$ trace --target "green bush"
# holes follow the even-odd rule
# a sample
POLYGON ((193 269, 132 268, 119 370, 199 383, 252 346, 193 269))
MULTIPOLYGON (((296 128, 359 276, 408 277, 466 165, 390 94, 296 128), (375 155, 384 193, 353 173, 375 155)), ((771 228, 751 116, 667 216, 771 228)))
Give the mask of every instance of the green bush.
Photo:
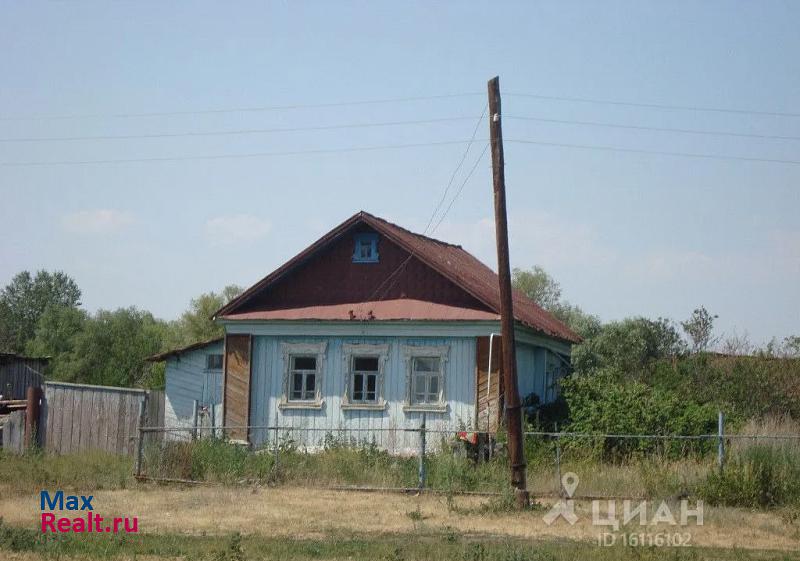
MULTIPOLYGON (((605 369, 593 375, 576 376, 561 383, 571 420, 567 430, 572 432, 598 434, 699 435, 716 432, 717 410, 710 404, 701 404, 681 398, 676 392, 650 386, 639 381, 625 380, 616 371, 605 369)), ((707 441, 681 441, 665 439, 611 438, 598 436, 592 440, 591 448, 596 455, 605 460, 616 461, 627 458, 633 454, 658 453, 673 457, 684 456, 691 453, 704 453, 714 445, 707 441)), ((583 443, 573 443, 589 448, 584 439, 583 443)))
POLYGON ((731 456, 723 470, 710 473, 698 490, 700 496, 712 504, 756 508, 762 508, 800 504, 800 453, 794 448, 764 444, 755 444, 747 447, 731 456))

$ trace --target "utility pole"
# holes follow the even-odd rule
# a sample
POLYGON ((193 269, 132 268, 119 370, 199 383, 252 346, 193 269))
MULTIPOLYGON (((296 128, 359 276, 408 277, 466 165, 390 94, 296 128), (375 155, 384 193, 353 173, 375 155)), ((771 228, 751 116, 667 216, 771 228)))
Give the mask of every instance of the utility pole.
POLYGON ((526 486, 526 466, 522 438, 521 410, 516 369, 515 342, 513 306, 509 255, 503 148, 501 118, 501 103, 498 76, 488 82, 490 136, 493 174, 493 185, 500 299, 503 377, 504 387, 509 459, 511 464, 511 483, 514 489, 518 508, 523 508, 529 506, 529 496, 526 486))

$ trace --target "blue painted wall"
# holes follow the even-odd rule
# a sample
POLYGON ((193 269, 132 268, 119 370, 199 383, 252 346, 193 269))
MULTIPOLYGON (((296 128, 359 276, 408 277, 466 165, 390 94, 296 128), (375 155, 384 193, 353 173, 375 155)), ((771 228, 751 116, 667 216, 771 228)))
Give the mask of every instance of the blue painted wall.
MULTIPOLYGON (((206 354, 223 354, 223 343, 220 341, 195 350, 185 352, 178 356, 171 357, 166 361, 165 380, 165 426, 172 427, 184 426, 189 427, 193 425, 194 399, 201 404, 216 408, 214 416, 217 425, 221 425, 222 417, 222 390, 223 378, 221 370, 210 371, 206 369, 206 354)), ((172 439, 189 439, 190 432, 175 432, 169 434, 172 439)), ((211 419, 201 419, 201 425, 211 419)))

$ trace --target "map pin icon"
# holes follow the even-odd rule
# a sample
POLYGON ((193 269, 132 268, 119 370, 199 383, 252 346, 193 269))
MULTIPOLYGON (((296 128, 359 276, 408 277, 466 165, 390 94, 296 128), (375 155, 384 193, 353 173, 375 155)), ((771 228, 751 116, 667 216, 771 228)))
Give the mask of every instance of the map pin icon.
POLYGON ((562 477, 562 485, 566 492, 568 497, 572 497, 579 483, 579 477, 573 472, 566 472, 562 477))

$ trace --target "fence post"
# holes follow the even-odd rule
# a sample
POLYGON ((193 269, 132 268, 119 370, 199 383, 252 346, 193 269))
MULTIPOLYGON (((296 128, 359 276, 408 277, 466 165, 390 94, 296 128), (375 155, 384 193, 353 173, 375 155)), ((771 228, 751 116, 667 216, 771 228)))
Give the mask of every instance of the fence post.
POLYGON ((146 408, 146 397, 145 395, 139 404, 138 433, 137 448, 135 464, 135 475, 137 478, 141 476, 142 472, 142 466, 144 442, 144 434, 143 427, 145 422, 146 408))
POLYGON ((279 439, 278 416, 278 410, 276 406, 274 418, 274 459, 273 470, 277 471, 279 464, 279 439))
POLYGON ((198 401, 193 399, 193 421, 192 440, 197 440, 198 434, 198 413, 199 415, 198 401))
POLYGON ((725 446, 724 441, 724 414, 721 410, 718 413, 718 466, 720 470, 723 470, 724 466, 725 446))
POLYGON ((559 496, 564 498, 564 490, 562 481, 561 470, 561 457, 560 438, 560 434, 558 430, 558 423, 554 423, 554 428, 556 435, 556 471, 557 483, 559 491, 559 496))
POLYGON ((419 442, 419 456, 418 479, 418 488, 421 490, 425 488, 425 482, 426 478, 425 465, 426 437, 426 414, 423 412, 421 424, 419 430, 420 435, 419 442))
POLYGON ((42 396, 42 392, 41 388, 31 386, 27 388, 26 395, 25 425, 24 442, 24 449, 30 449, 36 446, 39 442, 40 407, 40 403, 42 396))

